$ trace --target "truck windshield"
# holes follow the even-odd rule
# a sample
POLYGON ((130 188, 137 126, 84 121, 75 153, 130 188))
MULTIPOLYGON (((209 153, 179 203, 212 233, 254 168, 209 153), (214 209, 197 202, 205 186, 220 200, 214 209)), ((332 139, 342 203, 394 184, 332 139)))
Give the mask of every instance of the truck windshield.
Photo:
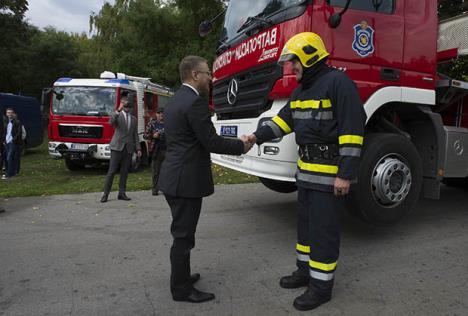
POLYGON ((251 18, 265 18, 272 15, 277 12, 284 9, 304 2, 304 0, 258 0, 254 1, 250 0, 231 0, 229 4, 225 17, 225 21, 221 37, 221 41, 226 43, 232 40, 246 29, 246 24, 250 21, 255 21, 251 18))
POLYGON ((114 111, 116 103, 116 88, 92 87, 55 87, 54 90, 63 96, 62 100, 55 95, 53 96, 52 113, 59 115, 72 115, 95 116, 108 116, 114 111))

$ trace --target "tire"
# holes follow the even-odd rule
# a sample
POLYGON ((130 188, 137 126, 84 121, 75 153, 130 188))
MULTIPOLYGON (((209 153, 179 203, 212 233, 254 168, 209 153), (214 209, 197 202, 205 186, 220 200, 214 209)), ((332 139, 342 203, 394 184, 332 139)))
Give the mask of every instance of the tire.
POLYGON ((422 185, 422 162, 417 150, 410 140, 397 134, 390 134, 376 133, 366 136, 357 184, 347 200, 349 204, 348 208, 352 214, 356 215, 365 221, 375 225, 390 225, 396 223, 413 210, 419 198, 422 185))
POLYGON ((468 188, 468 178, 444 178, 442 182, 446 185, 450 187, 461 188, 468 188))
POLYGON ((281 193, 291 193, 296 191, 297 189, 295 182, 280 181, 259 177, 260 182, 268 188, 274 191, 281 193))
POLYGON ((70 171, 75 171, 84 169, 85 165, 81 163, 77 162, 74 161, 68 158, 65 158, 65 163, 67 167, 70 171))

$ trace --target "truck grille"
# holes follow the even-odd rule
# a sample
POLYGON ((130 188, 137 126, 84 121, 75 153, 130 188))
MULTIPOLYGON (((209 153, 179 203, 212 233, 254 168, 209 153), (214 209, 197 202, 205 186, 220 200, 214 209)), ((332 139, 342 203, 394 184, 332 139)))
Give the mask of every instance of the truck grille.
POLYGON ((72 125, 64 125, 60 124, 58 127, 59 131, 59 135, 62 137, 75 138, 87 138, 98 139, 102 137, 103 127, 101 126, 94 126, 72 125))
POLYGON ((213 101, 215 106, 215 110, 219 118, 226 119, 240 118, 253 115, 258 116, 267 109, 268 101, 268 95, 272 88, 274 83, 282 76, 281 69, 276 62, 262 65, 253 69, 240 73, 217 82, 213 86, 213 101), (237 82, 237 97, 231 96, 230 101, 227 94, 233 79, 237 82))

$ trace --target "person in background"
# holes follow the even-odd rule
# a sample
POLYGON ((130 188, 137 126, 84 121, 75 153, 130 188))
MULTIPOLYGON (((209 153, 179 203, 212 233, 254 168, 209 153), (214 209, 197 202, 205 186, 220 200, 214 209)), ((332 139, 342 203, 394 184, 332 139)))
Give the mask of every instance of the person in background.
MULTIPOLYGON (((21 140, 22 138, 21 144, 18 145, 17 156, 17 165, 16 174, 19 174, 20 170, 21 156, 23 152, 24 148, 26 144, 26 139, 27 133, 25 128, 23 124, 18 120, 19 123, 21 127, 21 140)), ((17 115, 15 112, 14 118, 17 119, 17 115)))
POLYGON ((120 104, 116 112, 111 118, 109 122, 116 129, 110 143, 111 154, 108 172, 106 176, 103 195, 100 201, 104 203, 108 201, 108 196, 111 190, 114 176, 117 172, 120 164, 120 175, 118 199, 121 200, 131 200, 126 194, 126 185, 132 154, 136 151, 139 157, 141 157, 141 149, 137 129, 137 120, 135 116, 131 115, 130 110, 130 104, 128 98, 128 92, 124 91, 121 95, 120 104))
MULTIPOLYGON (((3 116, 3 114, 0 119, 0 138, 1 140, 5 139, 4 124, 5 120, 3 116)), ((4 156, 3 147, 3 141, 0 141, 0 171, 2 171, 3 167, 3 160, 4 156)), ((0 213, 4 213, 5 211, 4 207, 0 206, 0 213)))
POLYGON ((7 120, 5 121, 4 128, 4 133, 5 137, 3 138, 5 146, 6 162, 6 175, 3 176, 2 179, 9 179, 17 174, 18 166, 19 161, 20 157, 17 152, 18 152, 22 143, 22 132, 21 123, 15 118, 16 114, 13 108, 7 108, 6 111, 7 120))
POLYGON ((164 125, 164 110, 162 107, 157 109, 156 115, 156 119, 151 119, 146 128, 144 136, 145 139, 150 141, 152 143, 150 145, 152 161, 152 195, 157 196, 159 191, 158 186, 158 180, 162 163, 165 157, 166 151, 166 139, 164 125))

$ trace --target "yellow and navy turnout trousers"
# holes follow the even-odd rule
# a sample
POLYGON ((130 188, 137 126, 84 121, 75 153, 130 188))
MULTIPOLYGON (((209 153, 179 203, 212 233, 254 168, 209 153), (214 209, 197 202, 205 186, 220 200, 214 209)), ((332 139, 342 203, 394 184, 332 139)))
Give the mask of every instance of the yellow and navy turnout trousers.
POLYGON ((294 132, 297 145, 326 144, 339 144, 339 154, 330 160, 319 157, 299 157, 296 176, 298 191, 297 218, 298 225, 297 262, 300 271, 310 276, 310 287, 326 295, 331 293, 335 270, 337 266, 340 241, 339 215, 344 207, 343 197, 337 197, 333 194, 335 177, 350 180, 356 180, 363 141, 366 116, 356 86, 346 74, 322 64, 315 72, 316 79, 306 88, 301 85, 294 91, 290 100, 273 119, 255 132, 258 144, 294 132))

